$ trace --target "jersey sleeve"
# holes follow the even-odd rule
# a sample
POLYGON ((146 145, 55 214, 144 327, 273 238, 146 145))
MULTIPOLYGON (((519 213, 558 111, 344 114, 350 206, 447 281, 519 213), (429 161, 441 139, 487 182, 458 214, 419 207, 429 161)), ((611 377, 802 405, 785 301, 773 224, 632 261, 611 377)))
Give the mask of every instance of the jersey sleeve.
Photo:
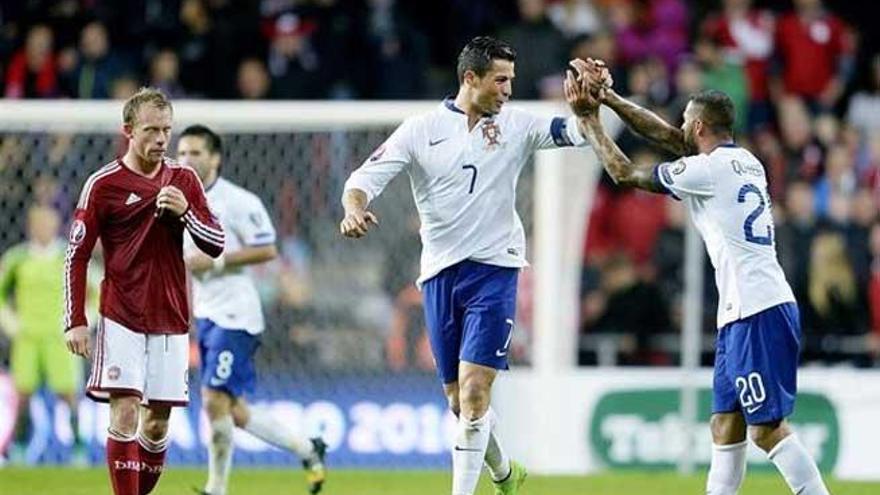
POLYGON ((276 232, 271 219, 262 201, 254 194, 243 197, 240 205, 232 219, 233 221, 229 229, 234 230, 245 246, 254 247, 270 245, 274 244, 276 240, 276 232))
POLYGON ((208 206, 208 202, 201 181, 193 170, 187 169, 189 179, 185 183, 187 189, 184 193, 190 206, 181 218, 193 241, 199 249, 212 258, 217 258, 223 253, 225 242, 225 234, 219 221, 208 206))
POLYGON ((64 268, 64 322, 65 330, 80 326, 88 326, 85 304, 88 280, 87 276, 88 266, 94 246, 99 236, 98 206, 100 201, 101 189, 85 186, 81 195, 70 228, 64 268))
POLYGON ((543 118, 525 114, 529 120, 527 128, 527 134, 530 142, 534 149, 542 149, 577 146, 578 147, 586 146, 588 142, 580 132, 576 116, 563 117, 543 118))
POLYGON ((714 185, 707 157, 700 155, 681 158, 672 162, 661 163, 654 168, 654 179, 660 186, 677 199, 681 199, 686 196, 711 197, 714 193, 714 185))
POLYGON ((353 172, 345 183, 344 190, 359 189, 365 192, 369 202, 378 196, 392 179, 413 162, 414 156, 412 142, 413 122, 409 119, 399 126, 385 142, 376 149, 370 157, 366 159, 360 167, 353 172))

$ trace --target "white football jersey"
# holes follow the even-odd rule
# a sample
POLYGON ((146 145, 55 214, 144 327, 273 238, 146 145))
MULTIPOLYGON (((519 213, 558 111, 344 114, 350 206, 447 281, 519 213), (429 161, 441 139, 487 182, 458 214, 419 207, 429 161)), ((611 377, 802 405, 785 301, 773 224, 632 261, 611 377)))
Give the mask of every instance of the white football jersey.
POLYGON ((796 300, 778 261, 775 246, 775 235, 765 171, 759 160, 746 149, 731 144, 719 146, 710 153, 686 157, 673 162, 661 164, 656 168, 657 179, 676 197, 684 201, 698 230, 702 236, 715 271, 715 278, 719 293, 717 320, 718 328, 776 305, 796 300))
POLYGON ((504 106, 498 115, 482 117, 469 132, 467 125, 468 117, 448 99, 431 112, 407 119, 395 131, 347 180, 344 189, 362 189, 370 201, 377 197, 392 178, 402 171, 408 173, 421 224, 420 233, 422 248, 419 284, 448 267, 466 259, 503 267, 526 267, 524 229, 515 208, 515 191, 520 172, 535 150, 562 146, 584 146, 586 142, 579 132, 576 118, 539 118, 518 109, 504 106))
MULTIPOLYGON (((195 318, 208 318, 222 328, 247 331, 252 334, 262 333, 264 326, 264 318, 257 289, 247 267, 226 268, 221 272, 208 271, 193 277, 194 304, 193 309, 195 318)), ((271 220, 262 202, 255 194, 223 178, 219 177, 206 191, 209 206, 221 223, 226 234, 225 253, 232 253, 246 247, 275 244, 276 233, 271 220)), ((185 236, 185 251, 197 249, 190 238, 185 236)))

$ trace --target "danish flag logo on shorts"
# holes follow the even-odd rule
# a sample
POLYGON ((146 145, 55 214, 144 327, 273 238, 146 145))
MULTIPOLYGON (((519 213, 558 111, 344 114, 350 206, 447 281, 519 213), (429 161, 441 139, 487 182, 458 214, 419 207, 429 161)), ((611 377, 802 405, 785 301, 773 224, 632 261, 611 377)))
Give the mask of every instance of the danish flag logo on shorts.
POLYGON ((114 365, 109 368, 107 372, 107 376, 109 380, 113 381, 118 380, 121 374, 121 370, 119 366, 114 365))

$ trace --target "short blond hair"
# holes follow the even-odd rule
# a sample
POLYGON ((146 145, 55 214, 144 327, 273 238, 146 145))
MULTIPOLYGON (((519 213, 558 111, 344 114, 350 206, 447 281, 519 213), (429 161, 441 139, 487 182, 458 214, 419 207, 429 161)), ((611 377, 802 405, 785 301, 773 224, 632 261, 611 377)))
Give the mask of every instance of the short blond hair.
POLYGON ((123 124, 134 125, 136 121, 137 112, 143 105, 148 104, 153 106, 158 109, 162 109, 169 108, 173 113, 173 108, 170 99, 164 92, 157 88, 151 87, 141 87, 137 92, 126 100, 123 109, 123 124))

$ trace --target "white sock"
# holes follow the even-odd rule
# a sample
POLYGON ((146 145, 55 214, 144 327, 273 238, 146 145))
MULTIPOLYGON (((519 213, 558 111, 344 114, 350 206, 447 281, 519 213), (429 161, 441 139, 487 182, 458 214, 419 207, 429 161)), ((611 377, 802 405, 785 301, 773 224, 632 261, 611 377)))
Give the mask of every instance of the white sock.
POLYGON ((453 472, 452 495, 473 495, 477 485, 486 453, 493 421, 491 411, 487 411, 483 417, 473 420, 466 419, 461 415, 458 421, 456 437, 452 452, 453 472))
POLYGON ((311 459, 315 453, 310 439, 300 435, 291 428, 276 419, 269 411, 264 409, 252 408, 248 423, 244 426, 244 430, 272 445, 293 452, 303 459, 311 459))
POLYGON ((748 441, 744 441, 740 443, 728 445, 713 445, 712 457, 707 482, 706 495, 736 495, 741 485, 745 475, 747 465, 746 460, 748 441))
POLYGON ((234 448, 233 439, 234 424, 231 416, 226 416, 211 422, 211 436, 208 446, 208 480, 204 490, 212 495, 224 495, 226 491, 234 448))
POLYGON ((796 435, 792 433, 779 442, 767 455, 782 475, 793 493, 800 495, 829 495, 829 492, 814 461, 796 435))
MULTIPOLYGON (((485 464, 490 474, 493 481, 498 482, 504 480, 509 476, 511 471, 510 460, 500 443, 497 437, 496 428, 497 420, 493 420, 485 456, 485 464)), ((495 418, 494 412, 490 406, 489 410, 495 418)))

